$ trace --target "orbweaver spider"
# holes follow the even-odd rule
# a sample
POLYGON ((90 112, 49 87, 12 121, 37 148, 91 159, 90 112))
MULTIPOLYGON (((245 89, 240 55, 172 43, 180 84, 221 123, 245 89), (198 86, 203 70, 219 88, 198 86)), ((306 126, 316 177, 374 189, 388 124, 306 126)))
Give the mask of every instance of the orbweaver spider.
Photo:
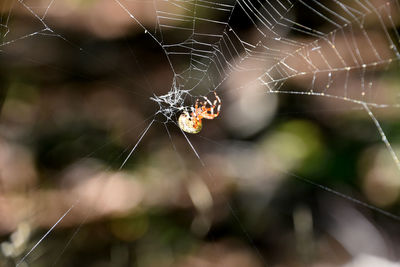
POLYGON ((219 116, 221 105, 221 100, 218 95, 214 91, 215 99, 213 103, 206 97, 204 97, 205 101, 200 103, 198 98, 196 101, 194 107, 191 107, 191 111, 190 115, 186 110, 179 116, 178 123, 179 127, 184 131, 188 133, 195 134, 200 132, 202 128, 202 119, 210 119, 210 120, 215 118, 219 116), (214 114, 214 110, 217 106, 217 112, 214 114))

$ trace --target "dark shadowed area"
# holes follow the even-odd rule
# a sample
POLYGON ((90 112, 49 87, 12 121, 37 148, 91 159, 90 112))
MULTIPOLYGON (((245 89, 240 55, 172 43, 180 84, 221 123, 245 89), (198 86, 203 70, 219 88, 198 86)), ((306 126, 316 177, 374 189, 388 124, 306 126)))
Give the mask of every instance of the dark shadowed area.
POLYGON ((0 8, 0 267, 17 266, 133 266, 137 267, 350 266, 400 266, 400 164, 397 159, 400 149, 400 53, 400 8, 398 0, 322 1, 279 0, 275 1, 137 0, 2 0, 0 8), (186 134, 177 126, 177 118, 205 96, 214 102, 214 92, 222 99, 221 113, 214 120, 203 119, 203 130, 197 134, 186 134))

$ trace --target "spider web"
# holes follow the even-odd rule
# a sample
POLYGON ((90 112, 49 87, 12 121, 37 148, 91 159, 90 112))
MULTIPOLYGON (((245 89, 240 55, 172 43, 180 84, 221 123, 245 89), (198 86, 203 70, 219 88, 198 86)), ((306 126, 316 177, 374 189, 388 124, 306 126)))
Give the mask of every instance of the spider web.
POLYGON ((358 104, 364 108, 375 124, 396 165, 400 170, 400 163, 385 134, 370 108, 398 107, 397 99, 382 99, 380 103, 375 100, 379 89, 374 84, 374 74, 387 70, 392 63, 397 64, 400 55, 398 49, 400 38, 396 23, 398 19, 399 5, 397 1, 376 2, 368 1, 330 1, 323 3, 316 1, 231 1, 154 1, 157 24, 154 31, 150 32, 135 18, 134 11, 130 11, 122 1, 117 1, 125 11, 149 33, 163 49, 174 74, 171 90, 166 95, 156 96, 151 99, 159 103, 161 113, 169 120, 175 120, 172 116, 188 107, 184 105, 186 96, 198 96, 216 90, 231 76, 243 71, 257 78, 244 84, 258 83, 264 86, 268 93, 300 94, 334 98, 358 104), (239 12, 241 18, 252 26, 252 39, 241 35, 240 27, 228 23, 239 12), (324 25, 319 29, 310 28, 305 21, 296 21, 297 15, 294 11, 299 9, 311 15, 318 25, 324 25), (301 79, 303 83, 310 85, 302 90, 294 90, 286 85, 297 80, 301 79), (164 32, 173 30, 179 38, 164 38, 164 32), (372 27, 367 26, 370 20, 377 24, 372 27), (303 41, 292 36, 302 35, 303 41), (357 76, 358 84, 352 78, 357 76))
MULTIPOLYGON (((373 73, 381 70, 399 58, 398 46, 399 38, 395 20, 398 13, 398 2, 377 3, 382 6, 374 6, 370 1, 358 1, 350 3, 335 1, 325 4, 315 1, 306 2, 300 1, 272 1, 264 2, 239 1, 233 5, 230 1, 216 3, 205 1, 161 1, 164 5, 156 7, 157 19, 157 28, 151 35, 157 39, 167 56, 174 74, 174 81, 170 95, 179 92, 189 93, 199 87, 207 88, 211 91, 217 90, 232 73, 257 71, 261 73, 254 82, 258 82, 264 85, 269 93, 296 93, 282 90, 291 80, 304 76, 310 78, 310 86, 300 93, 333 97, 361 104, 383 107, 396 103, 377 103, 373 101, 374 97, 373 82, 368 80, 373 73), (228 23, 236 11, 242 13, 241 19, 247 19, 253 26, 254 30, 250 40, 240 34, 240 29, 228 23), (298 6, 313 15, 318 24, 324 25, 323 29, 313 29, 291 19, 296 17, 294 10, 298 6), (163 32, 170 29, 178 32, 179 40, 163 39, 163 32), (360 77, 358 86, 353 85, 349 90, 349 75, 360 77), (379 23, 371 30, 365 24, 372 20, 379 23), (285 35, 289 30, 291 35, 300 34, 305 40, 285 35), (378 40, 383 43, 378 46, 374 44, 378 40), (377 37, 377 32, 384 33, 377 37)), ((126 10, 130 15, 135 17, 130 11, 126 10)))
MULTIPOLYGON (((231 77, 244 77, 241 84, 228 90, 244 90, 252 86, 259 86, 268 94, 300 95, 340 100, 359 106, 368 114, 396 166, 400 170, 400 162, 375 114, 375 109, 399 108, 398 98, 376 81, 376 77, 398 67, 400 36, 398 30, 400 3, 394 0, 372 1, 365 0, 347 1, 343 0, 319 1, 285 0, 279 1, 241 0, 235 1, 169 0, 142 1, 153 11, 154 28, 140 21, 134 5, 137 1, 113 0, 115 4, 160 47, 172 72, 171 88, 166 94, 154 94, 150 99, 158 104, 158 109, 155 113, 157 121, 176 124, 177 117, 182 111, 190 109, 196 99, 208 95, 214 91, 223 93, 231 77), (309 25, 322 25, 317 28, 309 25), (299 82, 303 86, 294 86, 299 82)), ((38 1, 9 0, 2 4, 0 26, 0 53, 4 53, 30 38, 43 37, 58 38, 69 44, 69 39, 58 33, 47 20, 52 8, 60 0, 38 1), (28 27, 16 27, 13 14, 22 14, 32 22, 28 27)), ((144 129, 137 142, 122 162, 121 169, 127 163, 156 120, 152 119, 144 129)), ((23 258, 21 263, 71 210, 73 205, 23 258)), ((189 137, 185 135, 187 141, 202 164, 204 164, 196 149, 192 144, 189 137)))

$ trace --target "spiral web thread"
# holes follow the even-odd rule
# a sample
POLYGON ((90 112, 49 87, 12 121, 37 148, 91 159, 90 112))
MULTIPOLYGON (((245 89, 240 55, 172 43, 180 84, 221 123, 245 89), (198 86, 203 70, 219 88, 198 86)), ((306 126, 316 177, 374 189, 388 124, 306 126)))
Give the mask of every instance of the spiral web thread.
MULTIPOLYGON (((396 63, 400 57, 399 49, 400 35, 396 28, 400 18, 400 3, 396 0, 382 0, 378 1, 364 0, 333 0, 327 1, 279 0, 275 1, 245 0, 232 1, 228 0, 211 1, 201 0, 165 0, 143 1, 148 5, 152 5, 154 10, 155 28, 150 30, 136 18, 135 9, 129 8, 132 1, 114 0, 150 37, 161 46, 173 73, 173 79, 170 91, 164 95, 151 97, 161 106, 159 111, 170 121, 176 113, 188 108, 187 98, 201 96, 218 89, 230 77, 239 72, 247 73, 255 77, 244 85, 259 84, 265 87, 267 93, 302 94, 335 98, 372 108, 399 107, 398 103, 387 101, 379 102, 375 100, 382 89, 374 85, 374 77, 396 63), (295 79, 301 79, 302 84, 310 84, 301 90, 289 86, 295 79), (308 21, 312 21, 312 25, 323 25, 317 29, 307 25, 308 21), (243 35, 243 25, 248 27, 243 35), (235 18, 235 24, 230 23, 235 18)), ((47 1, 38 6, 37 1, 27 0, 7 0, 1 5, 0 34, 0 49, 27 38, 43 35, 64 38, 48 25, 47 16, 55 0, 47 1), (37 22, 36 29, 32 32, 13 33, 10 23, 14 9, 23 10, 37 22)))
MULTIPOLYGON (((139 21, 134 9, 130 7, 130 3, 138 1, 120 0, 113 1, 160 46, 167 59, 173 73, 173 78, 170 91, 164 95, 154 95, 151 99, 159 104, 158 114, 162 114, 167 121, 175 121, 178 113, 190 108, 195 98, 204 96, 223 87, 228 78, 240 73, 244 73, 252 78, 240 87, 245 88, 254 84, 264 87, 266 93, 304 95, 337 99, 358 105, 363 108, 372 120, 399 170, 400 162, 373 111, 378 108, 399 108, 395 98, 386 99, 381 97, 386 92, 376 82, 375 77, 379 74, 398 67, 400 43, 400 35, 397 29, 400 19, 400 3, 396 0, 331 0, 327 1, 307 0, 239 0, 235 1, 225 0, 212 1, 202 0, 164 0, 144 1, 146 5, 152 5, 154 12, 155 28, 150 29, 139 21), (301 80, 302 88, 291 86, 301 80), (308 24, 311 20, 313 25, 322 25, 317 28, 308 24)), ((38 36, 54 37, 69 41, 54 31, 48 23, 48 14, 55 2, 61 0, 41 1, 39 7, 37 1, 7 0, 0 4, 0 53, 7 47, 24 40, 38 36), (36 23, 35 28, 27 28, 25 32, 13 32, 12 19, 14 10, 27 13, 36 23)))
POLYGON ((268 93, 278 93, 317 96, 337 99, 360 105, 370 116, 399 170, 400 162, 378 121, 372 111, 373 108, 400 107, 393 99, 377 101, 379 94, 386 94, 375 82, 375 76, 391 68, 398 67, 400 35, 397 29, 400 13, 400 4, 397 0, 375 1, 364 0, 346 1, 333 0, 329 1, 303 0, 254 1, 246 0, 231 1, 175 0, 153 1, 157 25, 151 33, 136 18, 133 11, 128 9, 123 0, 115 0, 162 48, 174 74, 171 90, 165 95, 152 97, 159 105, 159 111, 169 120, 173 120, 176 113, 189 108, 185 103, 186 97, 198 97, 218 89, 230 77, 240 72, 254 75, 254 79, 241 86, 244 87, 254 84, 262 85, 268 93), (308 87, 300 89, 289 86, 298 79, 308 87), (249 25, 251 34, 243 35, 239 27, 244 24, 249 25), (314 25, 324 25, 317 29, 306 25, 310 19, 314 25), (168 31, 174 31, 174 38, 169 38, 168 31), (232 18, 238 18, 239 22, 231 23, 232 18), (304 11, 297 15, 298 10, 304 11))
MULTIPOLYGON (((318 1, 237 1, 221 1, 215 2, 199 0, 195 1, 154 1, 157 25, 153 32, 146 30, 162 47, 174 74, 171 90, 167 95, 159 96, 159 100, 173 107, 179 108, 185 95, 190 95, 193 90, 200 87, 207 88, 210 92, 219 88, 230 75, 237 72, 257 72, 261 74, 253 82, 263 84, 269 93, 299 93, 332 97, 376 107, 389 107, 390 103, 376 103, 372 100, 376 94, 372 78, 373 74, 383 70, 393 62, 399 59, 399 44, 400 38, 396 26, 399 14, 399 3, 395 1, 387 1, 377 6, 370 1, 329 1, 323 4, 318 1), (241 19, 252 25, 253 30, 251 38, 245 37, 230 24, 230 20, 236 13, 241 14, 241 19), (301 91, 282 90, 289 81, 303 76, 311 81, 309 87, 301 91), (295 20, 294 10, 299 10, 299 6, 317 24, 325 25, 320 29, 314 29, 295 20), (358 86, 349 84, 350 77, 356 77, 360 80, 358 86), (165 32, 174 30, 174 38, 165 38, 165 32), (294 38, 295 34, 302 34, 304 41, 294 38), (366 25, 372 21, 379 24, 370 27, 366 25)), ((134 17, 134 12, 126 9, 130 16, 134 17)), ((124 7, 124 1, 117 2, 124 7)))

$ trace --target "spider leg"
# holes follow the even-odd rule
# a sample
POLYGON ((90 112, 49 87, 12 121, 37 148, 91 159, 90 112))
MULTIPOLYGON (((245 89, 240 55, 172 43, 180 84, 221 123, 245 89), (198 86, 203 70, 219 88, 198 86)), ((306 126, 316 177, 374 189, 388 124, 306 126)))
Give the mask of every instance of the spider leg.
POLYGON ((202 104, 201 108, 202 112, 203 113, 207 112, 206 103, 204 102, 200 103, 202 104))
POLYGON ((219 103, 221 103, 221 99, 220 98, 214 90, 215 99, 216 98, 217 99, 219 103))
MULTIPOLYGON (((204 105, 204 108, 203 110, 207 112, 211 112, 211 118, 217 117, 214 114, 214 110, 216 106, 217 102, 221 101, 220 100, 218 96, 217 96, 215 92, 214 93, 217 99, 212 103, 207 97, 204 97, 204 98, 207 102, 210 107, 208 108, 205 107, 206 105, 204 105)), ((203 103, 205 104, 205 102, 203 103)))
POLYGON ((215 104, 214 105, 218 102, 218 104, 216 116, 217 116, 219 115, 222 103, 220 98, 214 90, 214 94, 217 102, 214 101, 215 104))
POLYGON ((194 120, 193 127, 196 128, 197 128, 200 123, 201 123, 201 119, 203 118, 202 112, 200 111, 199 110, 197 103, 196 103, 195 107, 197 107, 197 108, 191 107, 192 115, 191 113, 192 117, 191 115, 192 120, 194 120))
POLYGON ((191 116, 195 118, 197 118, 197 114, 198 116, 197 112, 198 108, 197 107, 197 103, 195 106, 197 108, 192 107, 190 107, 192 113, 191 116))
MULTIPOLYGON (((205 96, 203 97, 210 106, 212 106, 212 104, 210 100, 205 96)), ((205 102, 204 103, 205 105, 205 102)))

